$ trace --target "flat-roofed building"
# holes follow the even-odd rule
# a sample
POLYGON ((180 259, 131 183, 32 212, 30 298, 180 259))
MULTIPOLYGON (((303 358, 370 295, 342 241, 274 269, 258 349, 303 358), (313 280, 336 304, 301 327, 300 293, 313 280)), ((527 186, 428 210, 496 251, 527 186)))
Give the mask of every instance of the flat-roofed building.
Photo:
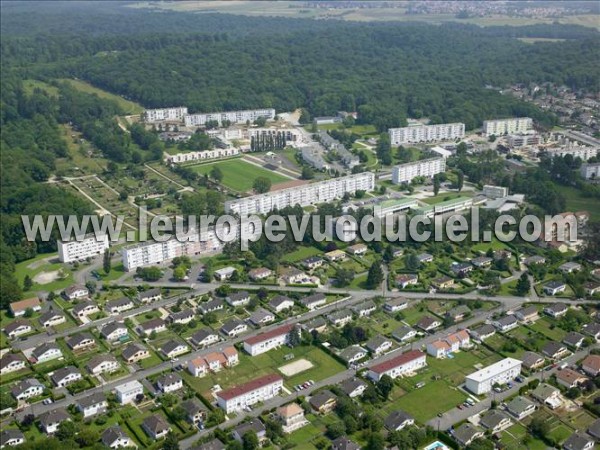
POLYGON ((97 236, 93 234, 84 235, 80 240, 75 239, 67 241, 58 240, 57 243, 59 260, 64 263, 68 263, 76 261, 81 261, 94 256, 105 253, 103 252, 109 248, 109 240, 106 234, 97 236))
POLYGON ((505 358, 505 359, 486 367, 466 377, 465 387, 470 391, 477 395, 481 395, 491 391, 494 384, 504 384, 515 379, 521 373, 521 361, 513 358, 505 358))
POLYGON ((465 123, 448 123, 446 124, 423 125, 423 124, 397 128, 390 128, 388 132, 390 139, 390 143, 395 146, 414 143, 433 142, 463 138, 465 134, 465 123))
POLYGON ((419 177, 431 178, 435 175, 446 171, 446 160, 443 158, 431 158, 423 160, 401 164, 392 168, 392 182, 395 184, 410 183, 414 178, 419 177))

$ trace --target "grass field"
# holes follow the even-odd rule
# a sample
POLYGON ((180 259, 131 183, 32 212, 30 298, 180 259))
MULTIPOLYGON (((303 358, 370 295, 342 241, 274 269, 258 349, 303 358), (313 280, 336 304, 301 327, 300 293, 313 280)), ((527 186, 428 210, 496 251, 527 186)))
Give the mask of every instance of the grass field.
POLYGON ((567 210, 575 212, 583 210, 590 212, 590 219, 596 221, 600 220, 600 198, 584 197, 580 191, 575 188, 562 186, 558 188, 565 198, 566 202, 567 210))
POLYGON ((56 255, 50 254, 41 254, 32 259, 21 262, 16 265, 15 271, 15 275, 21 286, 26 275, 30 276, 34 282, 32 288, 27 292, 23 292, 23 298, 33 297, 36 291, 51 291, 63 289, 73 283, 73 277, 71 272, 66 266, 59 262, 56 255), (48 283, 39 283, 35 282, 35 277, 44 273, 50 273, 59 271, 63 269, 63 275, 48 283), (46 258, 53 258, 49 261, 45 261, 46 258))
POLYGON ((243 161, 239 158, 225 161, 190 166, 191 169, 203 175, 209 173, 215 167, 219 167, 223 174, 223 185, 238 192, 246 192, 252 189, 254 180, 259 177, 266 177, 274 184, 289 181, 290 178, 280 174, 254 165, 243 161))
POLYGON ((296 262, 301 261, 312 256, 316 256, 322 254, 321 250, 314 247, 306 247, 302 246, 296 250, 291 253, 285 255, 282 259, 285 262, 289 262, 293 263, 296 262))
POLYGON ((23 80, 23 87, 26 94, 30 94, 36 89, 41 89, 50 95, 57 97, 58 95, 58 88, 41 81, 32 79, 23 80))
POLYGON ((126 99, 118 95, 116 95, 98 88, 84 81, 69 79, 60 79, 59 81, 67 82, 77 89, 77 90, 91 94, 95 94, 104 99, 115 101, 123 111, 123 113, 129 115, 142 113, 144 109, 140 104, 126 99))

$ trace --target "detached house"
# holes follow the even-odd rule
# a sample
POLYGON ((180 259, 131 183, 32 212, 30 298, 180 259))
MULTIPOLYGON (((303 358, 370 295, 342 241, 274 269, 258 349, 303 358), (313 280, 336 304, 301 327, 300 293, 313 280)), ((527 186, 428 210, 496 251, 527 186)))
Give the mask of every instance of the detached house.
POLYGON ((84 418, 86 418, 105 413, 108 407, 108 403, 104 394, 100 392, 83 398, 77 402, 77 409, 82 413, 84 418))
POLYGON ((128 336, 128 330, 123 322, 113 322, 104 326, 100 331, 101 334, 107 341, 112 342, 122 339, 128 336))
POLYGON ((568 346, 574 349, 578 349, 583 343, 585 338, 585 336, 577 332, 573 331, 571 331, 564 337, 562 342, 568 346))
POLYGON ((545 356, 551 359, 556 360, 561 359, 569 354, 569 351, 566 346, 553 341, 550 341, 543 347, 542 352, 545 356))
POLYGON ((579 386, 589 379, 578 372, 568 368, 564 369, 560 370, 556 373, 556 378, 557 382, 568 389, 579 386))
POLYGON ((5 334, 10 338, 13 339, 19 336, 33 332, 33 328, 28 321, 17 319, 6 326, 4 329, 5 334))
POLYGON ((142 323, 138 326, 138 330, 141 335, 149 336, 153 333, 157 334, 163 332, 167 331, 167 324, 163 319, 159 318, 155 318, 142 323))
POLYGON ((115 357, 109 354, 102 354, 104 355, 99 355, 93 358, 87 363, 86 367, 88 371, 94 375, 99 375, 105 373, 111 373, 117 371, 119 368, 119 364, 115 358, 115 357))
POLYGON ((194 310, 187 309, 182 311, 173 313, 170 314, 167 319, 170 323, 177 324, 187 324, 194 320, 195 316, 194 310))
POLYGON ((582 370, 589 375, 595 377, 600 374, 600 355, 589 355, 582 361, 581 366, 582 370))
POLYGON ((496 333, 496 329, 493 325, 485 324, 469 330, 469 332, 472 338, 477 340, 482 341, 492 336, 496 333))
POLYGON ((401 326, 392 333, 392 336, 399 341, 402 342, 409 340, 413 338, 417 335, 417 331, 412 328, 409 326, 401 326))
POLYGON ((219 334, 215 332, 211 329, 205 328, 194 333, 191 338, 191 342, 198 347, 205 347, 215 343, 219 341, 219 334))
POLYGON ((592 337, 592 338, 596 339, 596 341, 600 340, 600 323, 596 322, 592 322, 592 323, 587 324, 582 327, 582 332, 587 335, 592 337))
POLYGON ((82 332, 84 333, 79 333, 69 337, 66 341, 67 346, 71 349, 75 351, 79 351, 93 347, 97 344, 94 338, 91 334, 87 332, 82 332))
POLYGON ((249 320, 251 324, 257 327, 260 327, 275 321, 275 317, 273 313, 262 308, 260 308, 253 313, 248 320, 249 320))
POLYGON ((554 318, 557 318, 562 316, 566 314, 569 308, 565 303, 555 303, 545 307, 543 311, 546 314, 554 318))
POLYGON ((225 302, 221 299, 217 298, 206 302, 201 303, 199 306, 200 311, 204 314, 207 314, 212 312, 216 312, 224 309, 225 305, 225 302))
POLYGON ((515 312, 515 315, 520 321, 529 323, 534 322, 539 318, 538 309, 534 306, 530 306, 521 308, 515 312))
POLYGON ((453 431, 453 435, 454 439, 461 445, 465 447, 470 445, 474 441, 480 438, 483 438, 485 434, 484 431, 476 427, 470 423, 466 422, 453 431))
POLYGON ((376 311, 377 307, 375 303, 371 300, 368 300, 364 302, 354 306, 352 309, 357 315, 359 317, 367 317, 371 315, 372 313, 376 311))
POLYGON ((331 313, 326 316, 329 322, 336 327, 340 328, 349 323, 353 320, 352 312, 348 309, 341 309, 343 310, 336 311, 331 313))
POLYGON ((234 307, 238 307, 247 305, 250 301, 250 294, 246 291, 242 291, 238 292, 232 293, 226 298, 226 302, 230 305, 234 307))
POLYGON ((39 322, 44 328, 48 328, 53 327, 66 322, 65 316, 59 313, 52 311, 48 311, 40 316, 39 322))
POLYGON ((359 397, 363 394, 367 387, 367 383, 362 380, 358 378, 350 378, 345 380, 339 384, 339 388, 347 395, 351 398, 359 397))
POLYGON ((174 373, 168 373, 158 378, 156 384, 158 388, 164 393, 168 393, 176 391, 183 388, 183 380, 178 374, 174 373))
POLYGON ((141 303, 145 304, 161 300, 162 296, 160 288, 152 288, 154 289, 149 289, 149 290, 138 293, 138 299, 141 303))
POLYGON ((19 382, 11 389, 11 393, 14 398, 20 401, 25 400, 42 395, 45 389, 45 387, 41 382, 34 378, 28 378, 24 380, 19 382))
POLYGON ((495 328, 500 332, 507 332, 519 326, 519 323, 515 315, 508 315, 500 318, 492 322, 495 328))
POLYGON ((523 353, 521 358, 522 362, 522 366, 526 369, 530 371, 538 369, 544 365, 545 361, 544 357, 534 352, 527 351, 523 353))
POLYGON ((326 304, 327 300, 325 294, 321 293, 317 293, 312 295, 311 295, 301 299, 300 302, 302 305, 312 311, 317 308, 326 304))
POLYGON ((39 416, 39 420, 40 428, 47 434, 53 434, 57 431, 60 424, 65 421, 70 420, 70 416, 63 410, 52 410, 54 411, 49 411, 39 416))
POLYGON ((424 316, 426 317, 421 318, 416 325, 416 327, 426 332, 429 332, 434 330, 442 325, 442 323, 439 319, 428 316, 424 316))
POLYGON ((26 364, 25 360, 21 355, 13 353, 7 352, 0 360, 0 375, 14 372, 26 368, 26 364))
POLYGON ((165 437, 171 429, 167 421, 160 415, 155 414, 145 419, 142 423, 142 428, 148 436, 154 440, 157 440, 165 437))
POLYGON ((273 275, 273 271, 267 268, 263 267, 260 268, 252 269, 248 272, 248 276, 251 280, 256 281, 261 281, 266 279, 272 276, 273 275))
POLYGON ((446 312, 445 317, 446 317, 456 322, 463 320, 466 316, 471 314, 471 310, 465 305, 459 305, 446 312))
POLYGON ((566 284, 560 281, 550 281, 543 286, 543 290, 545 294, 550 295, 555 295, 564 292, 566 289, 566 284))
POLYGON ((376 356, 384 353, 390 350, 393 344, 391 340, 381 335, 376 335, 368 341, 365 345, 369 352, 376 356))
POLYGON ((37 347, 32 351, 31 356, 35 363, 41 363, 55 359, 60 358, 63 356, 61 349, 57 345, 53 343, 44 343, 37 347))
POLYGON ((35 298, 31 298, 10 303, 9 308, 13 316, 14 317, 18 317, 23 316, 28 309, 30 309, 35 312, 39 312, 41 309, 41 301, 36 296, 35 298))
POLYGON ((181 403, 181 406, 186 413, 186 420, 193 425, 197 425, 204 422, 207 416, 207 409, 200 401, 195 398, 192 398, 181 403))
POLYGON ((101 437, 101 441, 103 445, 112 449, 123 448, 129 447, 133 448, 137 447, 133 440, 129 437, 121 427, 117 425, 115 425, 108 428, 102 433, 101 437))
POLYGON ((332 411, 335 407, 337 403, 337 397, 331 391, 327 390, 323 390, 310 397, 309 402, 312 408, 317 412, 321 414, 326 414, 332 411))
POLYGON ((387 300, 383 307, 384 311, 391 313, 395 313, 404 309, 408 308, 409 300, 403 297, 398 297, 387 300))
POLYGON ((139 395, 143 396, 143 385, 135 379, 117 386, 115 390, 119 403, 122 405, 134 402, 139 395))
POLYGON ((418 282, 418 275, 416 274, 400 274, 395 277, 395 282, 397 287, 401 289, 403 289, 411 285, 416 285, 418 282))
POLYGON ((185 344, 173 340, 169 340, 161 346, 160 351, 166 356, 171 359, 186 353, 190 351, 189 347, 185 344))
POLYGON ((71 313, 77 319, 81 320, 92 314, 99 313, 100 309, 96 303, 89 301, 85 301, 79 303, 72 308, 71 313))
POLYGON ((4 429, 0 434, 0 448, 11 447, 23 444, 25 441, 25 437, 22 432, 18 429, 4 429))
POLYGON ((282 425, 283 433, 291 433, 301 428, 309 423, 305 418, 304 414, 304 410, 296 403, 292 403, 278 408, 276 413, 282 425))
POLYGON ((405 428, 405 427, 414 425, 415 421, 413 417, 409 414, 401 410, 397 410, 392 412, 388 415, 384 421, 385 428, 390 431, 399 431, 405 428))
POLYGON ((68 366, 63 368, 57 369, 50 377, 55 386, 59 388, 65 387, 83 378, 81 374, 78 369, 74 366, 68 366))
POLYGON ((365 349, 357 345, 352 345, 345 348, 339 353, 339 357, 345 361, 350 366, 354 364, 364 358, 367 357, 368 353, 365 349))
POLYGON ((129 364, 135 363, 147 358, 151 356, 149 350, 142 345, 137 343, 129 343, 123 350, 121 354, 122 358, 129 364))
POLYGON ((498 410, 489 410, 482 415, 480 419, 480 425, 492 433, 498 433, 512 425, 512 421, 507 415, 502 412, 498 410))
POLYGON ((72 301, 78 299, 85 298, 89 296, 89 290, 85 286, 79 285, 73 285, 66 288, 63 292, 63 297, 67 300, 72 301))
POLYGON ((121 298, 110 301, 105 304, 104 309, 109 313, 115 315, 134 308, 134 302, 130 299, 126 297, 121 298))
POLYGON ((306 259, 301 262, 302 266, 308 270, 313 270, 322 266, 325 262, 322 258, 314 256, 306 259))
POLYGON ((222 333, 229 337, 234 337, 247 331, 249 327, 244 323, 237 319, 231 319, 225 323, 221 328, 222 333))
POLYGON ((536 410, 536 406, 533 402, 522 396, 516 397, 507 404, 506 409, 509 413, 519 420, 521 420, 526 417, 532 414, 536 410))
POLYGON ((293 308, 294 304, 293 300, 286 296, 278 295, 272 299, 269 303, 269 307, 274 311, 278 313, 293 308))

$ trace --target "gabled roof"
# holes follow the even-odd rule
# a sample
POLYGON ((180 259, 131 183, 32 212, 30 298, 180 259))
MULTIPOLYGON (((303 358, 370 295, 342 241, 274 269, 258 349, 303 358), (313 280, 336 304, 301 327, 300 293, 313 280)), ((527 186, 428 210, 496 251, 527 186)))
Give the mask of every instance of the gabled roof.
POLYGON ((174 340, 169 340, 161 346, 161 351, 167 354, 178 348, 179 346, 183 346, 187 347, 185 344, 178 342, 174 340))
POLYGON ((115 425, 108 428, 102 433, 101 438, 102 443, 106 446, 110 447, 113 443, 119 439, 123 440, 126 439, 130 439, 129 437, 119 425, 115 425))
POLYGON ((575 432, 563 443, 563 448, 566 450, 582 450, 586 448, 589 444, 594 442, 592 438, 584 435, 583 433, 575 432))
POLYGON ((218 333, 208 328, 204 328, 192 334, 192 340, 196 342, 201 342, 205 339, 210 336, 218 336, 218 333))
POLYGON ((49 411, 40 415, 39 418, 40 423, 45 427, 52 424, 60 423, 71 418, 65 411, 61 409, 54 410, 49 411))
POLYGON ((404 411, 400 410, 397 410, 392 412, 388 415, 384 421, 385 426, 389 431, 395 430, 403 425, 406 421, 414 421, 414 419, 411 415, 404 411))
POLYGON ((5 334, 9 334, 14 331, 21 327, 27 327, 31 328, 31 326, 29 322, 25 320, 19 319, 17 319, 12 322, 4 327, 5 334))
POLYGON ((361 387, 362 386, 367 386, 366 382, 358 378, 350 378, 345 380, 339 384, 339 388, 345 393, 349 395, 357 389, 361 387))
POLYGON ((157 434, 165 430, 169 429, 169 425, 163 417, 159 415, 155 414, 146 418, 143 422, 143 424, 147 429, 151 431, 155 434, 157 434))
POLYGON ((101 392, 97 392, 81 399, 78 401, 78 405, 82 407, 83 408, 87 408, 96 405, 100 403, 106 402, 106 398, 104 394, 101 392))
POLYGON ((95 342, 94 338, 91 334, 91 333, 86 332, 82 332, 71 336, 66 342, 68 346, 72 348, 76 346, 86 340, 91 340, 95 342))
POLYGON ((319 409, 329 402, 337 400, 337 396, 330 391, 326 389, 321 391, 310 397, 309 403, 316 409, 319 409))
POLYGON ((0 446, 4 447, 5 446, 6 446, 9 441, 14 440, 25 439, 24 435, 23 434, 20 430, 16 429, 4 429, 0 434, 0 446))
POLYGON ((101 334, 106 337, 113 333, 115 331, 119 329, 124 329, 126 330, 127 328, 123 322, 111 322, 104 326, 101 330, 101 334))
POLYGON ((59 347, 56 344, 52 343, 44 343, 32 350, 32 356, 33 356, 37 359, 45 353, 49 351, 58 350, 59 352, 61 351, 59 347))
POLYGON ((185 401, 181 403, 181 407, 185 410, 188 416, 194 416, 202 411, 207 411, 207 409, 200 401, 195 398, 190 399, 185 401))
POLYGON ((282 377, 276 374, 268 374, 238 386, 219 392, 217 396, 224 400, 230 400, 237 397, 253 391, 260 387, 272 384, 276 382, 283 381, 282 377))
POLYGON ((503 421, 507 419, 507 416, 502 412, 494 409, 488 411, 481 416, 480 424, 486 428, 493 429, 499 425, 503 421))
POLYGON ((580 345, 580 344, 585 337, 581 334, 577 332, 573 331, 570 331, 563 339, 563 343, 567 344, 568 345, 575 346, 580 345))
POLYGON ((138 352, 142 351, 147 351, 147 349, 142 345, 138 343, 134 342, 127 345, 123 350, 121 356, 126 359, 128 359, 136 355, 138 352))
POLYGON ((282 326, 263 333, 260 333, 254 336, 247 338, 244 342, 250 345, 255 345, 259 343, 267 341, 273 338, 278 336, 287 335, 290 331, 294 329, 294 324, 288 324, 283 326, 282 326))
POLYGON ((360 446, 346 437, 344 436, 345 437, 340 437, 332 441, 332 449, 335 450, 360 450, 360 446))
POLYGON ((241 325, 245 326, 245 325, 241 320, 235 319, 231 319, 225 323, 221 328, 227 334, 232 331, 236 328, 241 325))
POLYGON ((81 375, 78 369, 74 366, 68 366, 66 367, 60 368, 55 371, 51 377, 53 381, 57 384, 61 381, 66 377, 72 374, 76 374, 81 375))
POLYGON ((235 427, 235 432, 242 438, 247 432, 254 431, 258 435, 266 432, 266 429, 263 423, 257 418, 253 418, 247 422, 245 422, 235 427))

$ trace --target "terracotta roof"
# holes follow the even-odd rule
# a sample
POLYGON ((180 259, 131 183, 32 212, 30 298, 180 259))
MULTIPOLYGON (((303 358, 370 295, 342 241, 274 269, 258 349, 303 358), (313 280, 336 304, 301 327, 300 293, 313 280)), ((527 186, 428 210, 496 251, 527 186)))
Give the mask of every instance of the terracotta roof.
POLYGON ((236 350, 233 346, 230 346, 223 349, 223 353, 226 357, 235 356, 237 355, 237 351, 236 350))
POLYGON ((422 357, 426 357, 424 353, 418 350, 412 350, 382 363, 375 365, 370 368, 373 372, 379 373, 383 373, 400 366, 422 357))
POLYGON ((10 302, 10 307, 12 311, 20 311, 25 310, 28 308, 32 308, 37 306, 41 306, 41 301, 36 297, 27 299, 11 303, 10 302))
POLYGON ((226 400, 230 400, 245 394, 253 391, 263 386, 269 385, 279 381, 283 381, 282 377, 276 374, 269 374, 232 388, 227 390, 222 391, 217 394, 220 399, 226 400))
POLYGON ((600 355, 589 355, 583 360, 582 365, 583 366, 591 368, 597 371, 600 371, 600 355))
POLYGON ((294 325, 289 324, 274 329, 248 338, 244 342, 250 345, 254 345, 266 341, 275 337, 287 334, 293 329, 294 325))
POLYGON ((291 403, 289 404, 278 408, 277 413, 282 417, 291 417, 303 412, 303 409, 296 403, 291 403))

